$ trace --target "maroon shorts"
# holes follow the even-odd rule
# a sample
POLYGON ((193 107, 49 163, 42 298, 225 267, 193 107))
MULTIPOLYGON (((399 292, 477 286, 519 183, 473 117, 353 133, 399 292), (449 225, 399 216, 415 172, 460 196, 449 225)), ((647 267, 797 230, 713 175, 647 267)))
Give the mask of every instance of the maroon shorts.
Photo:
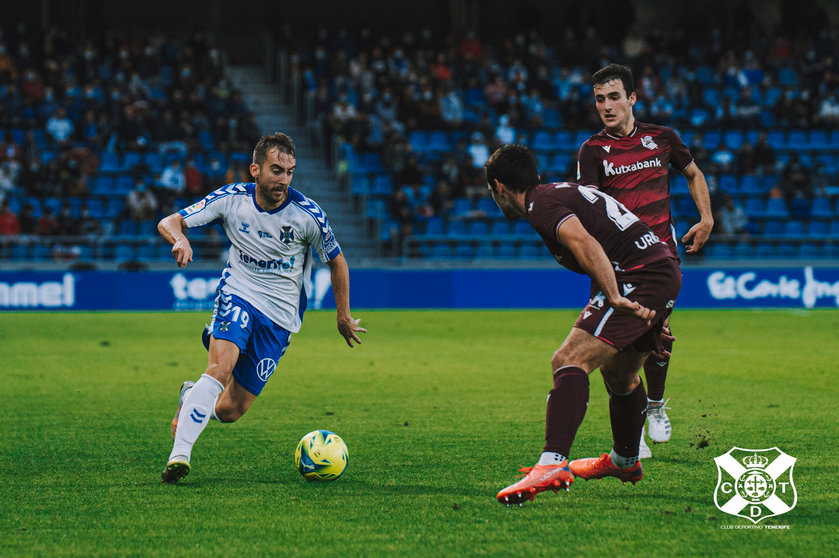
POLYGON ((634 315, 616 311, 606 303, 605 296, 593 285, 590 301, 578 318, 574 326, 591 334, 621 351, 631 346, 640 352, 657 351, 661 349, 661 332, 665 319, 671 312, 680 289, 682 278, 678 262, 674 259, 668 258, 629 272, 616 272, 617 285, 624 297, 656 311, 655 321, 649 326, 641 319, 634 315))

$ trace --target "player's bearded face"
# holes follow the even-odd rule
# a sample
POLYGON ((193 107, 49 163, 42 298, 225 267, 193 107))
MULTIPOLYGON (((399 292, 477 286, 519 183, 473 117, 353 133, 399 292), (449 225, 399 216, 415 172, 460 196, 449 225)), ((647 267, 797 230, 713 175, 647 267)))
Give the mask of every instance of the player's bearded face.
POLYGON ((493 199, 508 220, 517 220, 520 216, 509 199, 497 189, 490 186, 489 188, 493 199))
POLYGON ((267 201, 278 204, 284 201, 288 193, 288 189, 296 166, 296 159, 292 156, 275 149, 268 153, 266 159, 261 166, 255 168, 255 172, 252 171, 257 187, 262 197, 267 201))

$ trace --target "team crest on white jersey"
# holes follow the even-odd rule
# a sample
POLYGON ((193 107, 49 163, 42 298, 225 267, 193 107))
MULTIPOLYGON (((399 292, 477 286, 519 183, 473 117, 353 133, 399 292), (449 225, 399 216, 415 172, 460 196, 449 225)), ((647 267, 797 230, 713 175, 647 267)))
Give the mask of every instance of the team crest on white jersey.
POLYGON ((294 241, 294 232, 291 226, 282 226, 281 228, 280 239, 283 243, 288 244, 294 241))
POLYGON ((653 150, 658 148, 657 144, 655 143, 650 135, 649 135, 641 137, 641 142, 644 147, 648 149, 653 150))
POLYGON ((797 502, 797 492, 792 478, 793 468, 796 459, 775 447, 755 450, 734 447, 723 455, 714 458, 718 469, 718 480, 714 496, 714 501, 717 508, 726 513, 747 519, 756 524, 764 519, 785 513, 793 509, 797 502))

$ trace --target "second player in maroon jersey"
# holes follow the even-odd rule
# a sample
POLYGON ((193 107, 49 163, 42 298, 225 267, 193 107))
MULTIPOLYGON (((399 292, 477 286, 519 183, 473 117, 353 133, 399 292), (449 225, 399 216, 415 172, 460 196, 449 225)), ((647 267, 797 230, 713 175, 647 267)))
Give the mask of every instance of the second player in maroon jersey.
MULTIPOLYGON (((668 171, 671 166, 686 177, 689 189, 700 216, 700 221, 694 224, 681 239, 686 246, 686 254, 698 253, 707 241, 714 224, 707 184, 703 174, 677 133, 668 127, 638 122, 633 113, 636 96, 632 71, 626 66, 611 64, 592 74, 592 85, 598 113, 605 128, 582 144, 578 156, 578 182, 594 186, 611 195, 651 227, 655 233, 677 255, 677 242, 670 209, 670 190, 668 171)), ((665 410, 664 391, 673 339, 667 319, 663 329, 665 354, 650 357, 644 366, 649 398, 648 404, 649 436, 655 442, 667 442, 671 434, 671 426, 665 410)), ((648 457, 652 454, 642 439, 641 454, 648 457)))

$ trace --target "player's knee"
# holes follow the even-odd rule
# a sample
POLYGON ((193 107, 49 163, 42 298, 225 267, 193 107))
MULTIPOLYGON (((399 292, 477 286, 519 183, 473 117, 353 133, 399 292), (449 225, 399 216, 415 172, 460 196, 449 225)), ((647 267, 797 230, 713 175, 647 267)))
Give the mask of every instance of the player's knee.
POLYGON ((246 409, 242 409, 240 406, 234 405, 228 405, 223 407, 217 406, 216 411, 216 416, 220 422, 229 423, 237 421, 244 413, 246 409))

